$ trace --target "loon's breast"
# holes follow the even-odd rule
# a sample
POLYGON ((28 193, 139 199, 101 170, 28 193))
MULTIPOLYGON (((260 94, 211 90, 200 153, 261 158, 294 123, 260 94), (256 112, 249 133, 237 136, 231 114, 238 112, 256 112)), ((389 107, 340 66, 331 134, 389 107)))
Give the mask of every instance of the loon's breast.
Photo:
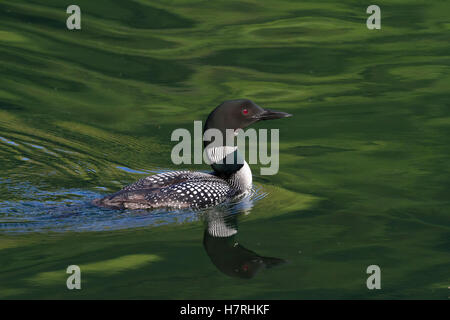
POLYGON ((111 208, 120 209, 126 208, 131 209, 178 208, 203 208, 216 205, 243 192, 242 189, 236 188, 225 180, 215 175, 201 172, 181 171, 173 171, 149 176, 125 187, 116 193, 94 201, 95 205, 111 208))

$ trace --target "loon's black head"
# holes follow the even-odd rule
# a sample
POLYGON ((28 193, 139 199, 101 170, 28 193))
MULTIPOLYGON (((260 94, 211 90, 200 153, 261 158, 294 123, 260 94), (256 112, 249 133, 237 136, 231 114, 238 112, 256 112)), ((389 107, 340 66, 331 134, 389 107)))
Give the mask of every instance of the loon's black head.
POLYGON ((239 99, 226 101, 221 104, 210 113, 206 121, 204 128, 204 134, 209 130, 218 130, 223 136, 216 142, 214 137, 211 139, 204 137, 204 145, 207 150, 208 157, 215 172, 228 176, 236 172, 242 168, 244 162, 237 149, 226 150, 220 147, 225 146, 234 146, 234 139, 237 129, 244 129, 254 123, 261 120, 267 120, 283 118, 291 116, 291 114, 262 108, 250 100, 246 99, 239 99), (227 129, 231 129, 232 139, 229 139, 227 129))
POLYGON ((224 134, 226 133, 226 129, 231 129, 235 130, 239 129, 243 129, 258 121, 263 120, 279 119, 292 116, 291 114, 283 112, 266 109, 264 109, 257 105, 253 101, 246 99, 240 99, 236 100, 231 100, 223 102, 210 113, 205 124, 204 130, 211 129, 218 129, 224 134))

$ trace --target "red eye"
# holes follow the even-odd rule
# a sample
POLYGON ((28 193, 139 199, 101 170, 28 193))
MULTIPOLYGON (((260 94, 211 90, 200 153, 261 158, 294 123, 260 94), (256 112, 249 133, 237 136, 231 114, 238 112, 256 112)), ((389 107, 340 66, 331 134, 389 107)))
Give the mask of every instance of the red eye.
POLYGON ((248 114, 248 109, 243 109, 242 112, 245 116, 246 115, 248 114))

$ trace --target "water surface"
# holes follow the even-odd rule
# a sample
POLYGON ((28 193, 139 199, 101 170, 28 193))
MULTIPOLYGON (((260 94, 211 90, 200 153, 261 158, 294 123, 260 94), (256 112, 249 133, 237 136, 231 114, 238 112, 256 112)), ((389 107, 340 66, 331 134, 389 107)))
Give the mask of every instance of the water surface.
MULTIPOLYGON (((203 298, 246 299, 427 298, 448 299, 450 282, 449 160, 450 110, 449 98, 450 76, 450 10, 449 1, 378 1, 382 14, 382 30, 366 29, 366 4, 356 1, 169 1, 76 1, 82 12, 82 31, 68 31, 65 26, 67 2, 54 0, 1 1, 0 7, 0 298, 203 298), (89 200, 116 190, 148 174, 180 168, 170 162, 171 132, 178 127, 193 130, 193 120, 204 120, 210 111, 223 100, 246 97, 265 107, 293 113, 293 118, 257 124, 255 128, 280 128, 280 172, 274 176, 259 176, 259 165, 253 166, 255 194, 238 207, 202 212, 118 212, 90 207, 89 200), (82 268, 82 291, 67 290, 65 269, 74 263, 82 268), (382 290, 366 289, 366 267, 373 264, 382 267, 382 290), (216 237, 207 231, 212 221, 235 231, 216 237), (249 277, 236 276, 236 269, 257 271, 249 277)), ((182 166, 183 169, 208 170, 206 165, 182 166)))

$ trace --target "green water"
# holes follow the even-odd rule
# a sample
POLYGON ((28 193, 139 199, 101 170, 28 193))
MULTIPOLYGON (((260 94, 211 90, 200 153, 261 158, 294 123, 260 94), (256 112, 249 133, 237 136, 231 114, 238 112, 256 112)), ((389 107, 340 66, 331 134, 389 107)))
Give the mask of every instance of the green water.
MULTIPOLYGON (((373 3, 357 1, 221 1, 77 0, 82 12, 82 31, 66 30, 66 8, 73 2, 54 0, 7 0, 0 4, 0 298, 110 298, 337 299, 424 298, 447 299, 450 295, 449 141, 450 129, 450 1, 376 1, 381 8, 381 30, 366 29, 366 7, 373 3), (201 217, 163 214, 134 214, 130 212, 111 213, 89 207, 88 200, 116 190, 148 173, 180 168, 170 162, 171 132, 177 128, 193 129, 193 120, 203 120, 213 108, 224 100, 246 97, 265 107, 293 113, 293 118, 257 124, 255 128, 280 128, 280 172, 274 176, 260 176, 258 165, 252 166, 255 186, 263 196, 237 223, 240 231, 232 239, 258 255, 283 259, 286 263, 259 272, 249 280, 223 274, 212 262, 203 245, 205 223, 201 217), (66 289, 67 265, 80 265, 82 272, 82 290, 66 289), (373 263, 381 268, 381 290, 366 289, 366 268, 373 263)), ((205 164, 182 167, 206 171, 205 164)), ((230 257, 224 250, 222 260, 230 257)))

